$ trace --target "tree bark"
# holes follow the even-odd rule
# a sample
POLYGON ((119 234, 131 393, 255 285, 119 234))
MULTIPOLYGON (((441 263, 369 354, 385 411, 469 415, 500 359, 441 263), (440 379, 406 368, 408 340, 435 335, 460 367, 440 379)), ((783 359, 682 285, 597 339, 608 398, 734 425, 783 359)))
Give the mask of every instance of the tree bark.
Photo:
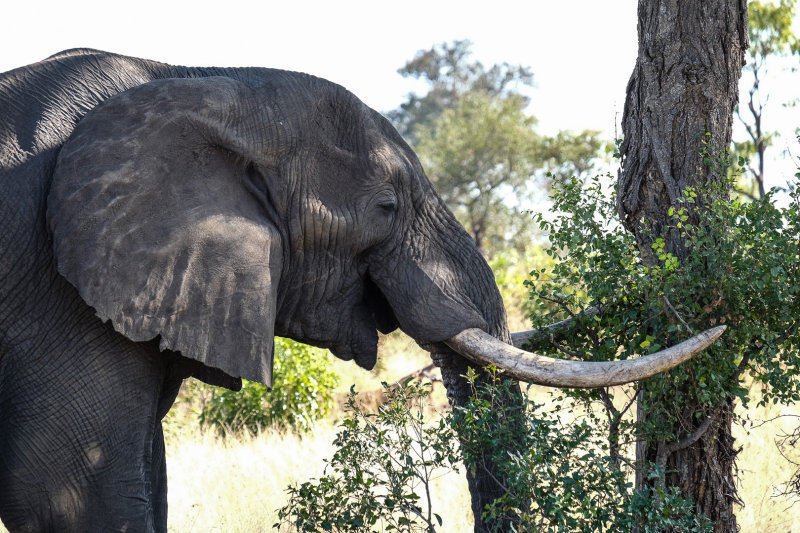
POLYGON ((738 85, 747 46, 747 9, 745 0, 706 0, 699 2, 672 0, 638 0, 639 53, 628 87, 622 125, 624 137, 622 148, 623 163, 618 185, 618 211, 624 226, 635 235, 641 250, 649 252, 654 236, 666 235, 667 250, 681 259, 686 256, 679 231, 669 228, 668 207, 677 207, 681 193, 688 186, 701 186, 725 179, 703 163, 704 156, 700 152, 703 140, 712 149, 727 149, 731 141, 732 113, 738 101, 738 85))
MULTIPOLYGON (((680 208, 680 198, 686 186, 707 190, 709 185, 724 183, 725 176, 703 162, 705 158, 730 145, 733 111, 738 100, 738 85, 747 46, 747 8, 745 0, 638 0, 638 57, 628 85, 623 120, 622 166, 618 179, 618 212, 624 226, 635 235, 644 263, 657 264, 651 247, 656 238, 663 237, 666 250, 682 261, 688 255, 679 230, 671 226, 669 207, 680 208)), ((738 532, 733 505, 738 502, 734 480, 736 450, 731 432, 733 400, 728 399, 714 412, 697 418, 700 405, 686 405, 673 429, 677 439, 671 443, 644 441, 637 448, 637 461, 663 462, 670 473, 660 482, 681 488, 684 497, 692 498, 697 510, 715 523, 714 532, 738 532)), ((645 387, 639 406, 639 419, 647 418, 646 405, 659 399, 645 387)), ((654 481, 637 474, 637 486, 641 488, 654 481)), ((703 224, 697 213, 689 211, 689 223, 703 224)))

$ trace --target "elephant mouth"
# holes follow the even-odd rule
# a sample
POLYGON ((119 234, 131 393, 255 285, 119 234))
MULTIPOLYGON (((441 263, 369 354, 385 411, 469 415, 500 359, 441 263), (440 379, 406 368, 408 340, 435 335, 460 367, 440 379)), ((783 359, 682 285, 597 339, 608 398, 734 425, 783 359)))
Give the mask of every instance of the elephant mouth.
POLYGON ((342 341, 326 343, 312 343, 318 346, 329 349, 337 358, 344 360, 353 360, 361 367, 370 371, 376 363, 378 339, 376 330, 384 334, 390 333, 399 327, 399 323, 387 299, 370 277, 366 274, 363 278, 362 296, 351 312, 348 339, 342 341))
POLYGON ((395 330, 399 327, 399 323, 387 299, 377 285, 367 274, 364 279, 363 305, 367 308, 377 330, 383 334, 388 334, 395 330))

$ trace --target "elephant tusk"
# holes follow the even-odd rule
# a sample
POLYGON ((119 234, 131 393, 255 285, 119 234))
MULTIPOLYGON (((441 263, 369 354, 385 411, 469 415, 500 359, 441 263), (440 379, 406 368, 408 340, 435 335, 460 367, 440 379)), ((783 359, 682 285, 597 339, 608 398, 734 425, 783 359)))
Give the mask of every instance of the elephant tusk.
POLYGON ((506 376, 525 382, 547 386, 573 388, 597 388, 623 384, 644 379, 668 370, 689 359, 710 345, 722 335, 727 326, 722 325, 707 330, 679 344, 650 355, 628 360, 591 362, 557 359, 526 352, 503 342, 476 328, 467 329, 444 341, 449 347, 474 363, 482 366, 493 365, 506 376))

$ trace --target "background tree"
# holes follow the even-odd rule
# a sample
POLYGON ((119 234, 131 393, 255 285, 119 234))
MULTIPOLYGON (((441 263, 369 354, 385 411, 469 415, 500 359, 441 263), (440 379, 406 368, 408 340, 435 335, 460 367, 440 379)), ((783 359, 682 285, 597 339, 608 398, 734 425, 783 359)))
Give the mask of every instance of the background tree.
POLYGON ((745 74, 752 78, 745 110, 739 105, 735 111, 744 128, 748 139, 740 142, 734 142, 734 152, 751 160, 747 168, 752 181, 749 190, 739 191, 751 198, 763 198, 766 192, 764 182, 765 151, 770 146, 774 133, 765 131, 762 122, 764 108, 768 102, 769 96, 760 85, 767 70, 768 60, 794 55, 800 55, 800 40, 792 30, 792 23, 795 13, 796 0, 781 0, 777 3, 754 0, 748 3, 748 16, 749 20, 748 33, 750 44, 747 63, 744 69, 745 74))
POLYGON ((525 101, 520 95, 512 95, 502 99, 480 92, 470 92, 458 99, 453 108, 446 109, 429 125, 418 125, 414 130, 418 139, 417 150, 426 169, 447 203, 474 239, 478 248, 488 255, 506 246, 506 231, 520 237, 525 234, 524 227, 519 227, 520 222, 527 222, 529 218, 519 215, 520 204, 510 205, 508 200, 512 197, 524 203, 529 200, 533 189, 530 182, 540 158, 541 139, 534 131, 535 119, 524 112, 525 101))
MULTIPOLYGON (((732 112, 738 100, 738 84, 748 43, 746 0, 711 0, 704 2, 678 2, 666 0, 638 0, 639 53, 627 90, 623 122, 622 166, 618 182, 618 211, 623 224, 635 237, 646 266, 657 267, 662 256, 685 260, 688 253, 681 230, 671 216, 685 206, 681 198, 687 186, 706 191, 718 189, 717 195, 726 196, 725 174, 710 163, 716 148, 725 148, 731 144, 732 112)), ((738 531, 732 505, 737 501, 734 474, 735 451, 731 430, 734 396, 725 394, 717 398, 701 398, 691 372, 680 374, 670 388, 655 389, 645 382, 639 396, 638 410, 641 427, 660 428, 659 435, 645 434, 637 451, 637 460, 664 464, 668 471, 659 484, 678 487, 696 503, 696 510, 714 521, 717 533, 738 531), (686 399, 679 412, 655 418, 658 404, 667 403, 671 393, 686 399)), ((689 205, 683 223, 703 228, 702 205, 689 205)), ((722 369, 718 379, 738 387, 739 367, 732 362, 722 369)), ((643 473, 637 476, 637 486, 659 486, 643 473)), ((713 294, 698 295, 707 306, 720 305, 713 294)), ((695 274, 702 278, 709 273, 700 271, 695 274)))
POLYGON ((463 94, 473 92, 483 93, 490 96, 503 98, 512 95, 522 99, 524 103, 523 107, 528 104, 528 98, 520 94, 520 87, 532 86, 533 76, 530 68, 506 63, 496 64, 487 69, 482 63, 472 58, 471 42, 467 40, 458 40, 451 43, 438 44, 427 50, 421 50, 398 71, 401 75, 426 81, 428 88, 427 93, 420 95, 411 92, 405 101, 395 110, 387 114, 398 130, 412 145, 416 145, 415 128, 422 126, 431 126, 444 110, 455 107, 457 101, 463 94))
POLYGON ((426 80, 429 89, 424 95, 410 94, 406 102, 388 115, 418 153, 429 176, 459 220, 474 238, 478 246, 488 258, 510 245, 522 252, 534 238, 534 223, 521 212, 531 208, 530 202, 534 194, 549 184, 548 171, 560 174, 582 173, 591 169, 599 156, 602 145, 598 132, 586 131, 579 134, 560 132, 554 137, 541 136, 536 130, 536 119, 527 112, 531 100, 520 91, 533 82, 530 68, 503 63, 487 67, 471 58, 470 41, 456 41, 450 44, 442 44, 420 52, 399 71, 403 75, 426 80))

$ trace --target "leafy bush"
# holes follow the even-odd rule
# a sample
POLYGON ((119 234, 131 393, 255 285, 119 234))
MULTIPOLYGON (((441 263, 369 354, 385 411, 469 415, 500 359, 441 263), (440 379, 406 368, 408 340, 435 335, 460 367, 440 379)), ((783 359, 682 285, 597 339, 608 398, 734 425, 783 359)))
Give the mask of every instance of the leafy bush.
POLYGON ((277 512, 280 519, 293 525, 300 531, 316 532, 323 531, 343 532, 384 531, 412 532, 433 531, 436 524, 441 525, 441 518, 433 512, 429 489, 431 480, 438 470, 455 468, 456 460, 453 431, 444 420, 429 424, 424 422, 421 402, 430 394, 430 384, 409 380, 402 384, 390 387, 384 382, 386 397, 376 413, 365 412, 358 402, 355 391, 351 389, 347 406, 348 414, 341 424, 334 443, 337 448, 322 477, 288 489, 291 501, 277 512))
POLYGON ((564 423, 558 413, 576 414, 574 409, 557 400, 548 411, 524 396, 522 408, 507 408, 502 403, 508 394, 508 382, 500 379, 493 369, 488 369, 495 379, 477 384, 473 370, 467 377, 475 390, 471 400, 451 418, 461 439, 464 461, 468 468, 477 468, 484 458, 482 450, 490 450, 489 459, 501 469, 496 478, 503 484, 505 494, 488 506, 483 515, 498 533, 505 533, 509 525, 503 521, 503 517, 512 516, 511 532, 628 532, 634 530, 645 532, 668 531, 697 532, 710 531, 711 525, 698 520, 694 515, 691 503, 684 500, 675 492, 652 493, 633 491, 625 464, 608 453, 609 445, 603 434, 596 429, 603 424, 592 412, 583 413, 583 418, 564 423), (520 422, 525 429, 521 433, 516 427, 520 422))
POLYGON ((254 433, 269 427, 285 430, 308 431, 312 426, 313 422, 325 416, 333 405, 333 392, 338 383, 338 376, 330 369, 331 355, 326 351, 314 348, 284 338, 275 338, 274 380, 271 392, 264 384, 243 380, 242 390, 237 392, 214 387, 210 398, 201 409, 200 420, 202 425, 214 427, 221 433, 247 431, 254 433))
MULTIPOLYGON (((640 352, 650 353, 711 325, 724 323, 730 326, 719 342, 693 359, 691 376, 698 386, 679 389, 695 398, 682 397, 674 382, 689 377, 684 368, 652 378, 652 383, 660 382, 672 402, 662 405, 656 417, 652 410, 647 415, 658 427, 667 427, 682 405, 696 403, 713 408, 728 394, 746 400, 746 392, 736 377, 746 371, 763 386, 760 402, 800 400, 798 347, 800 332, 797 316, 800 309, 800 189, 789 191, 787 207, 777 207, 772 191, 764 199, 748 203, 728 199, 717 191, 686 190, 678 208, 670 208, 675 230, 681 231, 690 252, 683 264, 664 250, 664 239, 656 239, 648 262, 641 257, 632 236, 616 222, 616 199, 595 179, 586 184, 576 179, 565 181, 554 195, 556 207, 561 213, 554 222, 539 221, 551 236, 551 254, 562 259, 552 269, 533 272, 528 284, 536 311, 531 318, 539 324, 576 316, 574 329, 557 346, 547 341, 536 348, 562 354, 567 353, 587 359, 616 359, 619 345, 624 347, 623 357, 640 352), (703 227, 687 223, 689 207, 702 210, 703 227), (591 316, 579 314, 588 307, 602 308, 602 312, 591 316)), ((574 393, 587 400, 600 400, 601 391, 574 393)), ((647 431, 657 432, 655 425, 647 431)))
POLYGON ((669 530, 696 533, 708 531, 711 524, 700 522, 693 514, 692 506, 674 492, 634 492, 625 472, 607 453, 607 442, 594 430, 599 421, 592 416, 579 422, 563 423, 557 414, 562 406, 547 411, 526 398, 521 406, 508 407, 502 400, 508 397, 508 384, 498 379, 476 385, 474 372, 468 375, 476 394, 468 404, 434 422, 424 422, 420 403, 429 393, 428 386, 413 380, 391 389, 385 385, 387 396, 376 414, 363 412, 352 389, 346 419, 342 422, 334 443, 337 448, 322 477, 289 488, 290 502, 277 512, 280 519, 301 531, 366 532, 371 531, 433 532, 443 523, 436 513, 429 492, 430 480, 443 469, 457 469, 459 440, 466 468, 476 469, 484 459, 483 450, 491 450, 488 459, 501 466, 500 478, 506 493, 485 510, 484 517, 497 524, 495 531, 507 533, 505 517, 512 516, 511 532, 628 532, 636 528, 646 533, 669 530), (521 420, 525 430, 521 435, 514 427, 521 420), (523 439, 510 446, 509 439, 523 439))
MULTIPOLYGON (((564 393, 587 410, 598 404, 605 410, 603 428, 609 443, 609 453, 621 458, 626 454, 623 443, 643 440, 677 447, 691 442, 686 431, 700 434, 702 421, 712 420, 709 414, 739 398, 745 404, 749 398, 741 377, 747 374, 761 388, 758 403, 798 401, 800 392, 800 190, 792 185, 778 204, 774 190, 762 199, 748 203, 728 198, 724 190, 687 188, 677 205, 669 209, 673 231, 679 231, 689 253, 682 262, 665 250, 664 240, 656 238, 651 250, 641 255, 632 236, 617 222, 616 199, 597 177, 586 182, 572 178, 564 181, 554 190, 554 204, 558 214, 550 223, 540 218, 540 225, 551 237, 550 255, 560 260, 553 267, 533 272, 529 286, 536 325, 572 318, 572 327, 557 339, 543 338, 533 348, 550 355, 588 360, 610 360, 658 351, 708 327, 721 324, 730 326, 719 341, 681 367, 648 380, 642 399, 647 416, 639 423, 626 422, 624 416, 640 386, 564 393), (703 222, 693 224, 690 210, 703 222), (583 313, 590 308, 598 312, 583 313)), ((658 455, 656 463, 639 472, 656 480, 651 486, 665 493, 666 454, 658 455)), ((732 161, 706 155, 706 163, 725 168, 732 161)))

